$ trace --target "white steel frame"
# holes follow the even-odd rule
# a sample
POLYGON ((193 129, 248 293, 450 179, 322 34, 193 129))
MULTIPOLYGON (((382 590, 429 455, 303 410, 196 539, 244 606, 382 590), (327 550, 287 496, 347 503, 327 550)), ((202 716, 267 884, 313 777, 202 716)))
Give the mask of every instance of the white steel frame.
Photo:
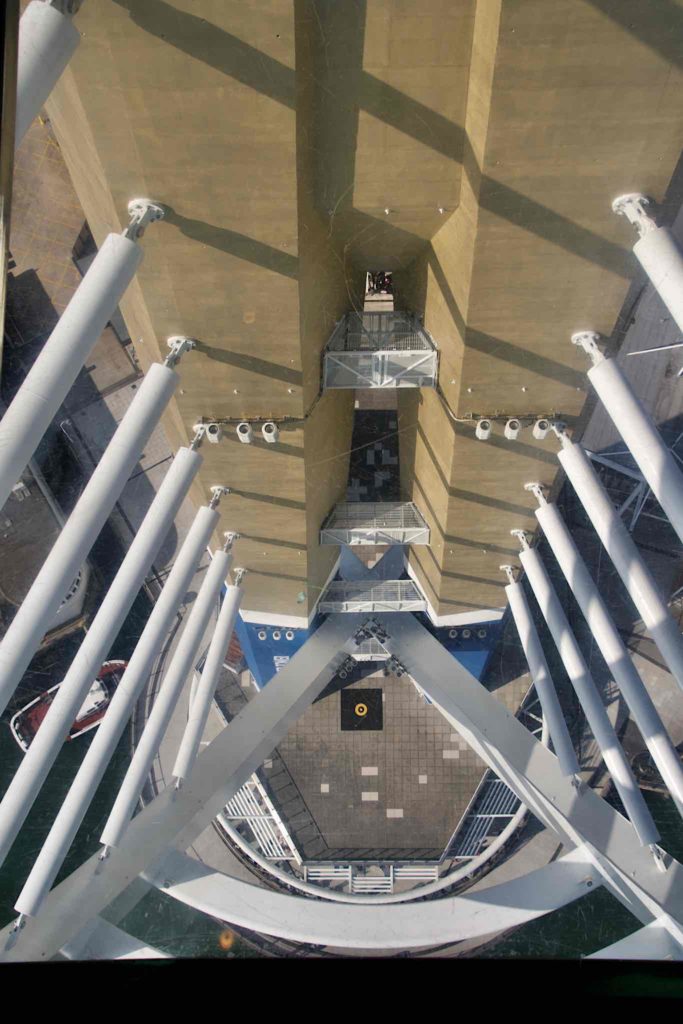
POLYGON ((324 389, 345 388, 389 388, 435 386, 438 366, 438 354, 432 338, 414 314, 393 311, 379 312, 347 313, 337 322, 324 353, 323 382, 324 389))
POLYGON ((322 525, 320 533, 320 543, 351 546, 364 545, 382 546, 415 544, 428 545, 430 541, 430 529, 414 502, 391 502, 383 503, 361 502, 345 502, 336 505, 322 525))
POLYGON ((258 774, 254 773, 251 777, 227 805, 217 820, 221 826, 225 827, 237 822, 246 822, 251 830, 263 856, 270 860, 280 861, 285 860, 301 865, 302 859, 297 848, 281 818, 260 781, 258 774))
POLYGON ((139 875, 171 895, 226 920, 272 934, 362 948, 403 948, 497 932, 565 904, 601 882, 646 925, 656 919, 678 946, 683 940, 683 866, 669 859, 663 872, 639 843, 631 824, 589 788, 576 789, 563 775, 556 758, 457 662, 414 617, 389 614, 376 619, 387 635, 385 645, 412 676, 418 678, 451 723, 527 807, 574 853, 539 871, 476 896, 381 908, 334 906, 262 890, 216 873, 181 853, 229 801, 289 729, 289 725, 334 676, 348 655, 353 636, 366 620, 362 616, 332 615, 279 674, 277 687, 263 689, 242 712, 199 756, 188 788, 164 790, 133 820, 119 847, 104 861, 95 855, 48 895, 41 915, 0 933, 4 960, 42 959, 55 955, 139 875), (465 912, 477 906, 475 918, 465 912))
POLYGON ((398 580, 378 582, 364 581, 333 581, 322 596, 319 605, 319 612, 324 613, 349 613, 390 611, 395 612, 403 612, 426 611, 427 603, 416 584, 411 580, 398 580))

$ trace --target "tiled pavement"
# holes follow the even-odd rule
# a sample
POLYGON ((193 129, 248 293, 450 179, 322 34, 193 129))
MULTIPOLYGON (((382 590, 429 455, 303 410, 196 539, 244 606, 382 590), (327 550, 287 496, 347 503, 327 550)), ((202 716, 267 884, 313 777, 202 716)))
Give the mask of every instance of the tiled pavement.
POLYGON ((382 731, 342 732, 340 728, 340 690, 310 706, 277 748, 330 849, 443 850, 482 776, 483 764, 434 707, 426 704, 408 678, 384 677, 381 672, 350 685, 352 689, 379 688, 384 693, 384 727, 382 731))

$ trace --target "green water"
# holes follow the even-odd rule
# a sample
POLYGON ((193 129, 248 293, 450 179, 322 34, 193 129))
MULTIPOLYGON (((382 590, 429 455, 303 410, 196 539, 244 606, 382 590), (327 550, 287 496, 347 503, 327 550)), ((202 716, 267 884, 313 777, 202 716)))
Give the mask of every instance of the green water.
MULTIPOLYGON (((60 806, 95 735, 94 731, 64 745, 0 873, 0 923, 4 925, 15 918, 14 903, 50 829, 56 810, 60 806)), ((12 703, 0 720, 0 794, 4 794, 24 754, 10 734, 9 720, 16 709, 61 680, 82 639, 81 633, 55 644, 34 658, 12 703)), ((85 859, 99 848, 99 837, 106 821, 112 802, 130 762, 130 734, 125 730, 59 875, 59 881, 78 867, 85 859)), ((139 595, 112 648, 110 658, 128 658, 132 652, 149 613, 150 604, 144 595, 139 595)))
MULTIPOLYGON (((483 958, 574 958, 591 953, 635 931, 641 924, 602 888, 548 916, 524 926, 505 939, 477 955, 483 958)), ((121 923, 132 934, 176 957, 228 958, 256 955, 249 946, 236 939, 228 951, 220 945, 225 926, 155 891, 144 898, 121 923)), ((0 874, 0 925, 17 917, 13 905, 53 821, 55 810, 61 803, 95 733, 64 746, 0 874)), ((100 847, 99 837, 130 758, 130 742, 127 730, 120 742, 58 879, 65 877, 100 847)), ((77 636, 56 645, 35 658, 15 702, 18 707, 63 678, 63 666, 69 664, 81 638, 77 636)), ((644 794, 662 835, 662 846, 678 860, 683 860, 683 827, 671 799, 648 793, 644 794)), ((109 656, 127 658, 135 646, 150 607, 142 596, 135 604, 109 656)), ((9 709, 0 725, 0 791, 5 791, 23 755, 8 729, 9 709)))
MULTIPOLYGON (((522 927, 506 939, 477 955, 481 958, 525 958, 564 959, 579 958, 615 942, 641 927, 641 923, 604 889, 600 888, 594 892, 548 916, 522 927)), ((159 949, 179 957, 227 957, 218 944, 222 926, 158 893, 150 893, 122 923, 131 933, 144 938, 159 949)), ((662 835, 662 846, 677 859, 683 859, 683 829, 674 804, 670 799, 652 794, 644 794, 662 835)), ((236 957, 257 955, 248 947, 237 942, 230 951, 236 957)))
MULTIPOLYGON (((594 952, 623 938, 642 927, 642 923, 602 887, 594 892, 562 908, 554 913, 523 926, 507 938, 477 955, 482 958, 577 958, 594 952)), ((644 795, 660 832, 662 847, 678 860, 683 859, 683 827, 675 806, 670 798, 646 792, 644 795)))

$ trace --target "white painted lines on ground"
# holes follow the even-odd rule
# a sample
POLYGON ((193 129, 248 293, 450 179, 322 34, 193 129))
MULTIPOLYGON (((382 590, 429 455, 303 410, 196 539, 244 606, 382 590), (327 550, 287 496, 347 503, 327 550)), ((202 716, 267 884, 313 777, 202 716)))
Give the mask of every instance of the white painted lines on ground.
POLYGON ((403 818, 404 812, 402 808, 400 809, 386 809, 386 818, 403 818))
POLYGON ((362 776, 378 776, 378 767, 362 767, 361 772, 362 776))
POLYGON ((374 801, 378 801, 379 797, 378 792, 370 792, 366 791, 362 793, 362 801, 365 802, 374 801))

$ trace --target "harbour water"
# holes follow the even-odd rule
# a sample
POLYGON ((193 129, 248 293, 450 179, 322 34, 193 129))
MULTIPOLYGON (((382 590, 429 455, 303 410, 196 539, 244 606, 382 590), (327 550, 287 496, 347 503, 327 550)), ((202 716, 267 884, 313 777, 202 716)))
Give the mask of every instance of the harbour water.
MULTIPOLYGON (((534 921, 476 955, 488 958, 579 958, 613 942, 639 927, 639 922, 606 891, 600 889, 546 918, 534 921)), ((240 957, 257 955, 252 948, 235 937, 226 926, 172 900, 160 893, 149 893, 125 919, 125 928, 161 950, 175 957, 240 957)), ((0 874, 0 923, 4 925, 15 917, 14 902, 54 818, 54 810, 61 802, 95 733, 65 745, 0 874)), ((38 654, 0 725, 0 794, 5 791, 23 754, 9 732, 9 719, 14 710, 61 679, 79 644, 81 635, 75 635, 38 654)), ((122 738, 60 874, 62 879, 99 848, 99 838, 112 802, 130 759, 130 738, 127 730, 122 738)), ((662 836, 662 846, 677 859, 683 858, 683 829, 672 799, 648 792, 645 796, 662 836)), ((109 656, 126 659, 131 654, 149 611, 148 600, 141 594, 130 613, 109 656)))

